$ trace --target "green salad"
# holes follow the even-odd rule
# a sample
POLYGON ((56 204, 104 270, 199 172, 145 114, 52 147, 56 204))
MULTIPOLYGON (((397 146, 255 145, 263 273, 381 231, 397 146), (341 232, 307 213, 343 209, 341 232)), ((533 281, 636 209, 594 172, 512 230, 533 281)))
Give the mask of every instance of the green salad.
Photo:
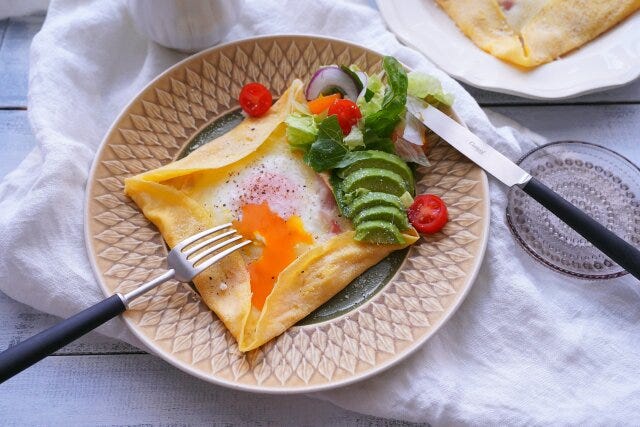
POLYGON ((449 108, 453 102, 453 96, 444 92, 439 81, 434 77, 418 72, 407 73, 404 68, 395 58, 388 56, 382 60, 382 70, 376 74, 366 74, 356 66, 332 65, 320 68, 308 83, 305 93, 308 103, 300 106, 285 119, 287 140, 292 149, 302 152, 304 162, 316 171, 327 176, 341 214, 350 219, 355 227, 355 239, 380 244, 399 244, 405 242, 402 233, 412 228, 407 216, 407 210, 413 203, 415 192, 414 166, 429 165, 425 152, 425 129, 406 113, 407 96, 417 97, 439 108, 449 108))

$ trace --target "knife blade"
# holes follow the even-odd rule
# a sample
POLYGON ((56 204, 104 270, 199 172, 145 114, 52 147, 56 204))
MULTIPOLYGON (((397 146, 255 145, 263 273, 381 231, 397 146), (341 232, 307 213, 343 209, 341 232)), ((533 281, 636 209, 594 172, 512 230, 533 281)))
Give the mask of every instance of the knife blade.
POLYGON ((514 185, 522 185, 529 181, 532 176, 525 171, 501 153, 463 126, 438 109, 430 105, 425 107, 423 103, 416 99, 409 98, 407 102, 407 108, 412 115, 456 149, 498 180, 510 187, 514 185))
POLYGON ((612 232, 556 193, 476 135, 436 108, 410 97, 407 101, 407 109, 413 116, 473 162, 500 181, 510 187, 517 186, 574 230, 633 276, 640 280, 640 251, 629 243, 612 232))

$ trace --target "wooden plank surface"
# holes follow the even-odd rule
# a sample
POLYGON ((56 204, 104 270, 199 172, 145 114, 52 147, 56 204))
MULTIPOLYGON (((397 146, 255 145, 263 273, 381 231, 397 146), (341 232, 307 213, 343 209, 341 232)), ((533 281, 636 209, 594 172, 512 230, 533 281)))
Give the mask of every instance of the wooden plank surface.
POLYGON ((22 110, 0 110, 0 179, 16 167, 33 148, 36 144, 35 139, 31 131, 28 121, 26 111, 22 110))
POLYGON ((566 140, 575 140, 595 143, 611 149, 630 159, 635 165, 640 165, 640 104, 616 105, 547 106, 495 107, 490 109, 512 119, 532 130, 544 136, 551 141, 566 140))
POLYGON ((85 425, 200 425, 319 426, 338 426, 379 427, 416 425, 361 415, 341 409, 329 403, 302 396, 273 396, 247 393, 216 386, 190 376, 151 355, 121 355, 117 356, 62 356, 49 358, 6 382, 0 388, 0 422, 3 426, 24 425, 58 425, 62 426, 85 425))
POLYGON ((26 98, 27 97, 29 48, 32 38, 39 30, 44 20, 44 16, 28 16, 0 21, 0 107, 4 108, 11 107, 25 107, 27 103, 26 98))
MULTIPOLYGON (((59 322, 60 318, 43 313, 17 302, 0 292, 0 350, 14 345, 59 322)), ((58 351, 56 355, 84 355, 107 354, 138 354, 143 352, 125 343, 109 338, 97 333, 92 332, 58 351)))

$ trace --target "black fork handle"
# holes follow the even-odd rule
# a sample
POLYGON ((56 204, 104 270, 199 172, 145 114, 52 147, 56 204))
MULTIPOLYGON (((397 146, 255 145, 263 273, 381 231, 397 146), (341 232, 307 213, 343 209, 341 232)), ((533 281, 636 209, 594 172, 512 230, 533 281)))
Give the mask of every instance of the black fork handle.
POLYGON ((0 353, 0 384, 49 355, 125 311, 126 307, 120 294, 116 294, 51 327, 24 341, 0 353))
POLYGON ((612 232, 571 203, 566 200, 535 178, 531 178, 529 182, 522 186, 522 190, 555 215, 615 262, 640 281, 640 251, 635 247, 612 232))

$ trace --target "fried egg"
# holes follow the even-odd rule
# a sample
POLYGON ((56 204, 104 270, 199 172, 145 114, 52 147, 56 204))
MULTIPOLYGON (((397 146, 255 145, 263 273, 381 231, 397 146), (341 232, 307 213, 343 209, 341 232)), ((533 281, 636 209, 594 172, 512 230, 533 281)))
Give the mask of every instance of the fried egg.
POLYGON ((213 177, 206 178, 207 183, 196 183, 197 190, 191 196, 204 204, 216 223, 235 221, 241 219, 242 209, 245 205, 266 203, 272 211, 285 220, 295 215, 301 219, 304 229, 312 235, 315 243, 323 243, 336 234, 351 228, 349 221, 340 216, 333 194, 321 177, 303 162, 300 154, 292 151, 283 137, 275 135, 267 141, 252 155, 213 177))
POLYGON ((340 215, 332 192, 323 179, 302 161, 300 154, 292 151, 283 137, 277 132, 252 155, 215 175, 200 176, 191 184, 194 189, 190 196, 204 205, 215 223, 233 222, 236 229, 255 243, 242 251, 250 275, 253 306, 261 310, 280 273, 296 258, 314 245, 326 243, 331 237, 351 228, 350 222, 340 215))

